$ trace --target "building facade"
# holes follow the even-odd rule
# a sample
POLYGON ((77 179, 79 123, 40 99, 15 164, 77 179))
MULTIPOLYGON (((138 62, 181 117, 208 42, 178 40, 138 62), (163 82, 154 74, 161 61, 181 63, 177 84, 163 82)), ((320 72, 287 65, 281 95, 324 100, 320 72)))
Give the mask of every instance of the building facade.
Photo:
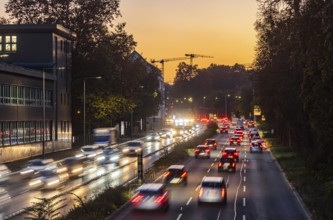
POLYGON ((59 25, 0 25, 0 162, 7 162, 55 151, 71 148, 72 136, 71 127, 71 63, 72 59, 71 55, 72 47, 75 37, 72 33, 59 25))

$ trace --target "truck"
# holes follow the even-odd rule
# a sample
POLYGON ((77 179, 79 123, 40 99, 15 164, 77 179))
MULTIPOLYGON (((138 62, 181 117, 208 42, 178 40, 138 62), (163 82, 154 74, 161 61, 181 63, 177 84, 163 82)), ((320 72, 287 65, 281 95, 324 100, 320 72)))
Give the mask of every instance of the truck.
POLYGON ((110 127, 106 128, 95 128, 93 131, 93 145, 97 145, 103 148, 116 144, 117 134, 117 129, 114 127, 110 127))

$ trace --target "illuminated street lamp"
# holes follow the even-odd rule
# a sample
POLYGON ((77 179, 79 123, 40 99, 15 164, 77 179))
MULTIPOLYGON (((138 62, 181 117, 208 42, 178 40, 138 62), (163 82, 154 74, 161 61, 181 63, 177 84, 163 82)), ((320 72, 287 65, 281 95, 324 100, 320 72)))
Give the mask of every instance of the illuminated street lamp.
POLYGON ((95 77, 85 77, 83 81, 83 142, 85 146, 86 136, 86 79, 102 79, 102 77, 101 76, 97 76, 95 77))
POLYGON ((45 158, 45 137, 46 119, 46 115, 45 111, 46 109, 45 101, 46 103, 45 96, 46 89, 45 86, 45 70, 63 70, 66 68, 64 67, 57 67, 53 68, 43 68, 42 70, 43 86, 42 90, 43 90, 42 94, 42 98, 43 102, 42 101, 43 109, 43 127, 42 140, 43 138, 42 145, 42 153, 44 160, 45 158))

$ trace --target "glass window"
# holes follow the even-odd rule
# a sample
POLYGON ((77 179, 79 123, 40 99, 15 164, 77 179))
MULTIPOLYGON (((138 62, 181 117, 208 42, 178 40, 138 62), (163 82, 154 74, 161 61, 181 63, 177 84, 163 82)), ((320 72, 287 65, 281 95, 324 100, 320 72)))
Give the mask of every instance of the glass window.
POLYGON ((35 128, 36 136, 36 142, 42 141, 42 125, 41 121, 36 121, 36 130, 35 128))
POLYGON ((2 122, 0 122, 0 146, 3 146, 3 133, 2 122))
POLYGON ((36 142, 36 123, 35 121, 31 121, 30 124, 30 142, 36 142))
POLYGON ((10 131, 9 122, 3 122, 3 144, 6 145, 10 145, 10 131))
POLYGON ((17 138, 18 144, 23 144, 24 142, 24 123, 22 121, 18 121, 20 122, 17 122, 17 138))
POLYGON ((35 106, 36 104, 36 90, 33 88, 31 88, 30 91, 30 105, 35 106))
POLYGON ((5 104, 9 104, 10 102, 10 86, 5 84, 3 86, 3 103, 5 104))
POLYGON ((8 52, 16 52, 17 50, 17 36, 13 35, 9 36, 11 35, 7 35, 6 37, 5 35, 5 51, 8 52))
POLYGON ((11 85, 10 88, 11 104, 17 104, 17 86, 13 85, 11 85))
POLYGON ((30 141, 30 123, 31 122, 27 121, 25 122, 24 123, 24 143, 29 143, 30 141))
POLYGON ((19 105, 23 105, 24 103, 24 88, 21 86, 19 86, 18 89, 18 103, 19 105))
POLYGON ((52 95, 52 91, 48 90, 47 92, 46 90, 46 101, 45 105, 49 107, 53 106, 52 105, 52 99, 53 101, 52 95))
POLYGON ((24 101, 25 105, 30 105, 31 100, 30 97, 30 92, 31 88, 27 87, 24 87, 24 101))
POLYGON ((42 90, 40 89, 35 89, 36 91, 36 105, 38 106, 42 106, 42 90))
POLYGON ((17 143, 17 123, 15 122, 10 122, 10 133, 11 145, 16 145, 17 143))

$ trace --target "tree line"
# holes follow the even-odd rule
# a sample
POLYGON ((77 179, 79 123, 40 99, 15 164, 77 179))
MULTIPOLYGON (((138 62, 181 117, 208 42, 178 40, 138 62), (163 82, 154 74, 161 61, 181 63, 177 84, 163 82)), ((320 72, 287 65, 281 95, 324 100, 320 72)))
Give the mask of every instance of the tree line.
POLYGON ((147 65, 139 60, 134 60, 130 58, 136 46, 135 37, 125 32, 125 23, 120 23, 116 21, 121 15, 119 8, 119 0, 37 0, 33 1, 19 0, 8 0, 4 7, 10 19, 0 18, 0 23, 31 24, 59 24, 77 35, 72 53, 72 114, 73 134, 82 134, 83 108, 83 80, 88 77, 102 76, 101 80, 87 79, 86 94, 86 112, 87 128, 106 126, 113 126, 121 120, 129 120, 131 112, 136 122, 136 118, 143 118, 157 114, 161 95, 158 91, 158 70, 148 71, 147 65))
POLYGON ((332 146, 333 140, 333 40, 333 2, 324 0, 279 0, 275 1, 259 0, 259 14, 255 25, 258 35, 258 39, 256 51, 254 83, 256 95, 256 101, 261 107, 267 119, 280 137, 281 141, 294 149, 306 158, 309 169, 320 179, 326 181, 329 193, 333 191, 333 150, 332 146))

